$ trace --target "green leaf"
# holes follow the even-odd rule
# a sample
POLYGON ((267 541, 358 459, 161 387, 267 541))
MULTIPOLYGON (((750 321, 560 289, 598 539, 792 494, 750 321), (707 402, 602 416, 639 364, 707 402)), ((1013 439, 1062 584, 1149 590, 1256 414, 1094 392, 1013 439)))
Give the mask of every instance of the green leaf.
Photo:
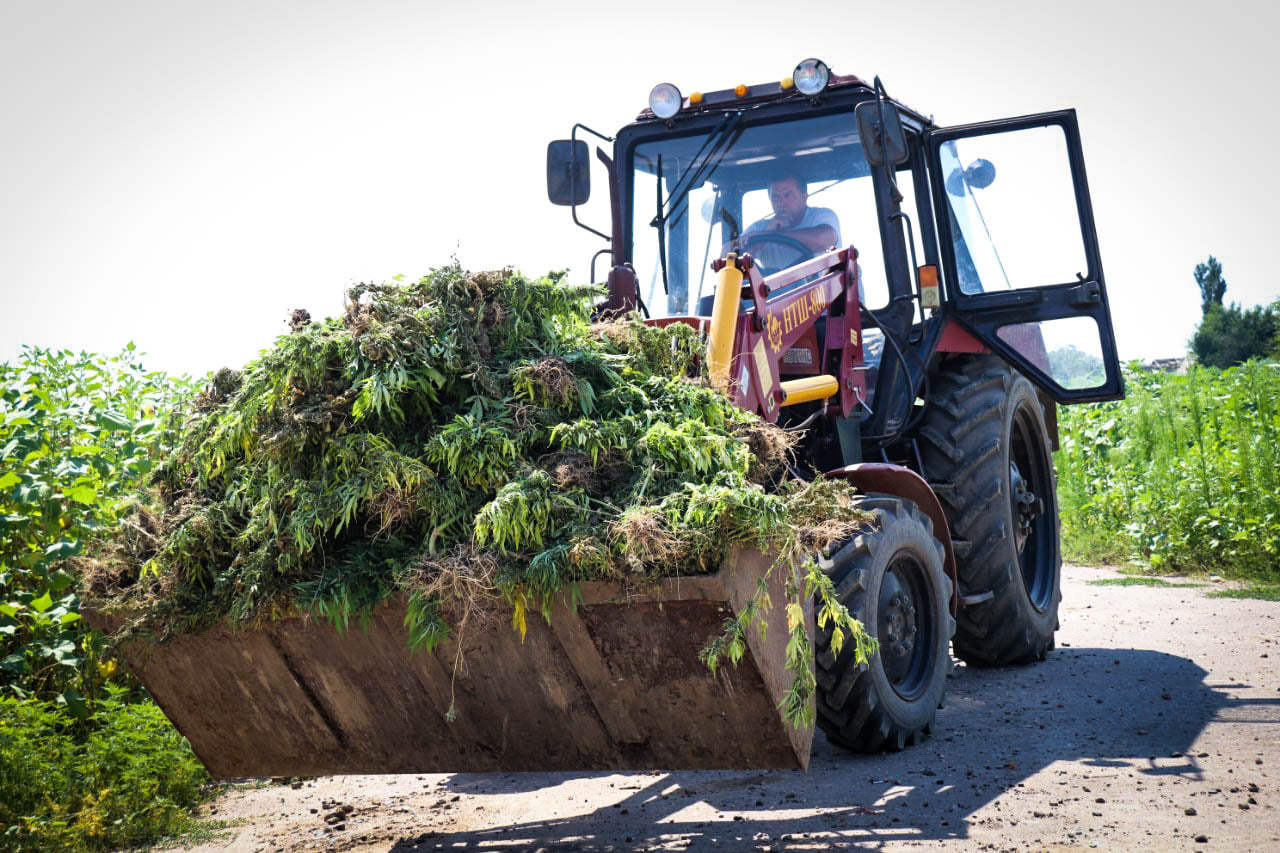
POLYGON ((97 421, 98 425, 105 429, 129 430, 132 428, 132 424, 126 416, 114 410, 108 410, 99 414, 97 421))
POLYGON ((65 706, 71 715, 79 719, 84 719, 88 717, 88 706, 84 698, 78 691, 73 688, 67 688, 58 698, 58 704, 65 706))
POLYGON ((97 491, 93 486, 84 484, 71 487, 64 492, 69 499, 78 503, 86 505, 94 505, 100 502, 97 491))
POLYGON ((51 560, 59 560, 68 558, 75 555, 79 549, 79 543, 71 540, 63 539, 43 549, 45 557, 51 560))
POLYGON ((0 489, 8 489, 18 484, 21 480, 20 476, 13 471, 9 471, 0 476, 0 489))
POLYGON ((67 612, 61 616, 61 624, 66 625, 79 620, 83 617, 78 613, 72 612, 67 612))
MULTIPOLYGON (((57 594, 66 589, 74 583, 75 577, 69 573, 59 570, 50 573, 48 579, 50 594, 57 594)), ((64 599, 65 602, 70 599, 64 599)))
POLYGON ((30 520, 27 516, 19 514, 8 514, 0 517, 0 531, 8 531, 28 523, 30 520))
POLYGON ((11 618, 15 618, 17 614, 20 610, 24 609, 24 605, 17 602, 6 603, 0 604, 0 613, 11 618))
POLYGON ((39 613, 43 613, 51 608, 53 604, 52 596, 46 591, 41 597, 31 600, 30 606, 39 613))

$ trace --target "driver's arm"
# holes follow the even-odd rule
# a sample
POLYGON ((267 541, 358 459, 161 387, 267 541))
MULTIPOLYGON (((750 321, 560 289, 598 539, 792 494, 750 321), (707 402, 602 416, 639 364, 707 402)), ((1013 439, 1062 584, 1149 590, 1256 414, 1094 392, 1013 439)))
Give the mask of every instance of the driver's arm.
POLYGON ((722 257, 730 251, 743 246, 752 238, 766 233, 773 234, 794 239, 802 243, 815 253, 820 253, 834 246, 839 239, 834 228, 826 225, 820 225, 812 227, 795 229, 759 229, 754 232, 744 233, 735 241, 726 242, 722 247, 720 254, 722 257))
MULTIPOLYGON (((759 233, 773 233, 799 241, 816 254, 828 250, 840 241, 838 221, 833 211, 825 209, 816 209, 816 214, 820 222, 814 226, 789 229, 780 228, 777 220, 763 220, 750 226, 738 241, 739 247, 759 233)), ((732 247, 732 243, 727 243, 722 249, 722 255, 732 247)))
POLYGON ((818 225, 818 226, 788 230, 780 230, 776 233, 799 241, 816 253, 824 251, 835 245, 838 239, 835 229, 828 225, 818 225))

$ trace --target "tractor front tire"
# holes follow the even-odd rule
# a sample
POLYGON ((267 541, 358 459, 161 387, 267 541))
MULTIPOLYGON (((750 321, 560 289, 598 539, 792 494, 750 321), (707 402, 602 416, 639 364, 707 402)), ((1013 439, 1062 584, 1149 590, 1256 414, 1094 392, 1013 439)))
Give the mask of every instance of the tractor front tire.
POLYGON ((997 356, 980 356, 953 361, 934 378, 928 411, 917 433, 926 475, 939 497, 950 525, 961 596, 972 601, 959 610, 954 645, 956 656, 973 665, 994 666, 1041 661, 1054 644, 1060 598, 1061 564, 1055 477, 1043 407, 1030 381, 997 356))
POLYGON ((952 585, 944 570, 943 546, 934 538, 930 520, 912 502, 882 495, 867 496, 861 506, 874 516, 868 528, 833 548, 818 560, 820 569, 831 578, 839 600, 881 644, 866 666, 856 664, 852 638, 847 635, 838 656, 831 648, 832 625, 816 633, 817 721, 832 742, 858 752, 892 751, 913 745, 932 730, 950 665, 949 644, 956 625, 950 611, 952 585))

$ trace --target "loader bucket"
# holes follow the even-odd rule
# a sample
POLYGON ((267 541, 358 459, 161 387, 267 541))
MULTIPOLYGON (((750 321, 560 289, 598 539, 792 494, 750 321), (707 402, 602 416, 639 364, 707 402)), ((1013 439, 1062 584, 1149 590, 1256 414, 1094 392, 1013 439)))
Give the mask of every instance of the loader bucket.
MULTIPOLYGON (((627 596, 620 586, 601 582, 583 583, 577 611, 558 603, 548 622, 531 613, 523 642, 506 618, 468 626, 461 666, 453 672, 458 649, 451 639, 432 653, 409 651, 403 600, 380 605, 365 631, 353 625, 341 636, 329 623, 300 617, 273 621, 251 630, 214 629, 153 644, 131 639, 119 652, 214 777, 431 772, 570 771, 626 769, 807 768, 813 732, 786 725, 777 706, 793 680, 783 661, 787 640, 783 567, 771 574, 766 636, 748 632, 748 650, 737 667, 725 664, 713 675, 697 654, 749 600, 770 562, 760 552, 735 552, 716 575, 666 579, 655 591, 627 596), (457 716, 447 720, 452 695, 457 716)), ((90 622, 109 631, 122 617, 90 613, 90 622)))

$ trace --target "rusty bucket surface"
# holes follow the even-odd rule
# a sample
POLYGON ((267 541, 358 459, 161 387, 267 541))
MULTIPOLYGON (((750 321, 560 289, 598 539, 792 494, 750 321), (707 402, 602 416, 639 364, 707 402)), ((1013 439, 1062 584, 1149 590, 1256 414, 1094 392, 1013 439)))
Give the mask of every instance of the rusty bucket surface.
MULTIPOLYGON (((247 632, 218 628, 153 645, 134 640, 120 653, 206 766, 217 777, 320 775, 374 773, 650 769, 807 768, 812 732, 790 727, 777 708, 792 680, 785 666, 784 570, 771 573, 767 635, 748 631, 747 652, 737 667, 725 664, 713 676, 697 653, 721 631, 725 618, 745 606, 770 562, 756 551, 736 552, 716 575, 664 580, 658 590, 628 597, 617 584, 585 583, 577 612, 558 604, 549 623, 531 613, 525 640, 502 618, 467 630, 462 665, 453 671, 457 648, 451 640, 432 653, 409 652, 402 600, 381 605, 366 632, 353 625, 345 634, 316 619, 289 618, 247 632), (453 696, 457 716, 445 719, 453 696)), ((90 613, 90 621, 107 628, 119 621, 90 613)))

